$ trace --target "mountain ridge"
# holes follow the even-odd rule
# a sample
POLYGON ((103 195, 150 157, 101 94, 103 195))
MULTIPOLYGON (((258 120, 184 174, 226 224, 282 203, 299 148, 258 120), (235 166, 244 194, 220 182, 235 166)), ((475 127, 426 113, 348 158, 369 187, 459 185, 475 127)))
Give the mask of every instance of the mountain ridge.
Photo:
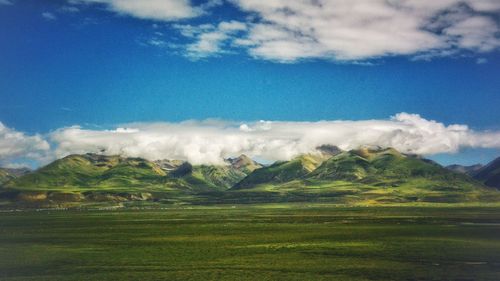
POLYGON ((178 202, 202 204, 208 202, 238 202, 299 201, 321 201, 348 204, 355 202, 383 203, 426 202, 462 202, 492 200, 500 199, 500 192, 485 186, 480 182, 467 175, 451 171, 432 161, 418 156, 404 154, 392 148, 363 147, 345 152, 333 146, 322 146, 312 153, 299 155, 288 161, 279 161, 267 166, 261 165, 245 155, 225 160, 226 165, 193 165, 185 161, 175 160, 163 160, 151 161, 139 158, 93 154, 69 155, 28 174, 5 181, 0 189, 0 198, 33 202, 86 201, 110 201, 158 200, 165 202, 178 202))
POLYGON ((494 187, 500 189, 500 157, 498 157, 476 171, 472 174, 473 177, 478 180, 489 186, 494 187))
POLYGON ((453 164, 445 167, 446 168, 452 171, 465 174, 472 176, 480 169, 484 166, 481 164, 467 165, 453 164))

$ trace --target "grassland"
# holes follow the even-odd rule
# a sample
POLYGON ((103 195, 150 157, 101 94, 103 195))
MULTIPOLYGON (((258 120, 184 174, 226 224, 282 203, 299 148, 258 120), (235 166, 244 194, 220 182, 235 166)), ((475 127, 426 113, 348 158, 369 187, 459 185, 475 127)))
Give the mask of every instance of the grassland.
POLYGON ((7 212, 0 213, 0 280, 385 280, 500 280, 500 207, 417 207, 335 207, 328 205, 282 204, 246 205, 245 206, 172 208, 161 210, 71 211, 7 212))

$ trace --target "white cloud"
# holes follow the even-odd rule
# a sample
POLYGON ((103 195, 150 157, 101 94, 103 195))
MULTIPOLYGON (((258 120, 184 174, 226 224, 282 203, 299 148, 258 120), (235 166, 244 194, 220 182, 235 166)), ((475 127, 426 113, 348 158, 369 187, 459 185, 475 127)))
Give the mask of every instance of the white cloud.
POLYGON ((475 9, 476 10, 482 12, 496 12, 500 11, 500 1, 496 0, 476 0, 472 1, 467 1, 469 5, 475 9))
POLYGON ((190 121, 178 123, 135 123, 111 130, 88 130, 78 127, 61 128, 50 134, 50 139, 55 145, 54 153, 58 158, 73 153, 102 152, 108 154, 119 154, 150 159, 182 159, 197 164, 221 164, 224 158, 244 154, 271 161, 289 159, 299 154, 314 151, 315 147, 324 144, 336 145, 343 149, 352 149, 365 145, 393 147, 403 152, 428 155, 440 153, 453 153, 468 147, 500 148, 500 132, 476 132, 463 125, 445 125, 436 121, 428 120, 414 114, 400 113, 388 120, 342 121, 298 122, 279 122, 263 121, 248 123, 239 123, 219 121, 190 121))
POLYGON ((456 55, 459 51, 488 52, 500 48, 500 29, 497 22, 500 9, 500 0, 408 0, 398 1, 376 0, 299 0, 295 1, 281 0, 231 0, 232 3, 248 14, 246 21, 240 33, 223 32, 220 28, 204 29, 208 25, 193 26, 189 25, 190 29, 181 30, 182 34, 190 38, 195 35, 195 42, 186 46, 188 55, 205 57, 228 52, 235 48, 245 48, 252 57, 282 62, 293 62, 303 59, 325 59, 341 61, 357 61, 390 56, 403 55, 427 59, 438 56, 447 56, 456 55))
POLYGON ((162 159, 175 159, 186 160, 194 164, 222 164, 224 158, 237 156, 243 154, 268 161, 287 160, 299 154, 313 152, 316 147, 325 144, 335 145, 345 150, 354 149, 364 145, 387 147, 393 147, 402 152, 426 155, 457 152, 464 148, 500 148, 500 131, 473 131, 465 125, 445 125, 439 122, 425 119, 415 114, 400 113, 386 120, 335 121, 301 122, 264 121, 241 123, 218 120, 188 121, 177 123, 131 123, 110 130, 86 129, 76 126, 58 129, 44 136, 38 135, 29 135, 6 127, 0 122, 0 165, 28 160, 34 160, 41 164, 71 154, 78 154, 90 152, 146 158, 151 160, 162 159))
POLYGON ((156 37, 154 37, 150 39, 147 42, 147 44, 158 47, 160 47, 164 46, 168 43, 163 40, 156 37))
POLYGON ((489 61, 485 58, 477 58, 476 60, 476 64, 485 64, 489 61))
POLYGON ((456 24, 445 29, 444 33, 455 39, 455 43, 459 48, 475 50, 479 52, 488 52, 500 47, 500 39, 496 33, 500 32, 500 31, 494 20, 484 16, 474 16, 476 17, 471 17, 457 23, 456 24))
POLYGON ((109 10, 120 14, 129 15, 137 18, 161 21, 173 21, 181 19, 191 18, 199 16, 205 13, 205 10, 221 4, 221 0, 213 0, 196 7, 191 5, 190 0, 107 0, 73 0, 72 3, 102 4, 106 6, 109 10))
POLYGON ((48 156, 50 159, 50 146, 48 142, 39 135, 26 135, 26 134, 7 127, 0 121, 0 163, 6 163, 11 160, 17 158, 23 158, 44 161, 48 160, 48 156))
POLYGON ((56 17, 53 13, 49 12, 44 12, 41 14, 42 16, 45 20, 49 20, 50 21, 58 19, 56 17))
POLYGON ((11 1, 7 0, 0 0, 0 5, 13 5, 13 3, 11 1))
POLYGON ((174 25, 173 27, 179 30, 182 35, 194 39, 194 42, 190 44, 186 47, 185 55, 190 58, 197 59, 213 56, 223 53, 227 53, 229 48, 223 48, 228 46, 228 41, 241 32, 247 30, 247 24, 237 21, 224 21, 215 26, 211 24, 206 24, 198 26, 186 25, 174 25))

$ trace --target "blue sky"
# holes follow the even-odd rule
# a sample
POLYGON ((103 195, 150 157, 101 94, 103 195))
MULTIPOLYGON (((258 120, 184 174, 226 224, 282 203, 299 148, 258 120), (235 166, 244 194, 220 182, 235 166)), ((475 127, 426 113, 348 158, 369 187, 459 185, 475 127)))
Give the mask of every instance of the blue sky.
MULTIPOLYGON (((411 7, 410 15, 392 7, 377 6, 387 21, 373 24, 377 17, 360 9, 349 10, 351 15, 323 14, 329 4, 318 10, 314 1, 298 1, 294 4, 274 0, 265 5, 251 0, 217 1, 146 1, 129 6, 125 0, 75 0, 71 1, 27 0, 0 0, 0 121, 6 127, 27 137, 39 135, 56 148, 58 144, 47 135, 59 129, 75 125, 94 130, 113 129, 122 124, 137 122, 178 122, 191 119, 202 120, 212 118, 241 122, 264 120, 281 121, 356 120, 386 120, 400 112, 419 114, 423 118, 445 124, 464 124, 474 131, 495 133, 500 131, 500 51, 499 6, 493 1, 444 1, 449 3, 435 8, 430 0, 411 7), (339 37, 343 31, 350 32, 354 41, 339 37), (312 18, 306 31, 300 29, 308 17, 312 18), (355 21, 368 22, 361 29, 355 21)), ((485 148, 460 146, 459 153, 433 153, 430 157, 444 163, 458 162, 469 164, 489 161, 500 154, 499 145, 494 143, 485 148)), ((30 158, 21 152, 4 154, 4 159, 30 158)))

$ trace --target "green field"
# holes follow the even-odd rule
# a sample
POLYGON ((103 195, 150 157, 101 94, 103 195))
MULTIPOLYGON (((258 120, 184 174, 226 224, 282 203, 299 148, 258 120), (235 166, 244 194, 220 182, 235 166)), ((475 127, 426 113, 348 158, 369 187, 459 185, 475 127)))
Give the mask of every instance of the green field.
POLYGON ((402 280, 500 280, 500 207, 341 207, 314 205, 276 205, 216 207, 204 207, 185 209, 93 211, 48 211, 6 212, 0 213, 0 280, 402 280))

